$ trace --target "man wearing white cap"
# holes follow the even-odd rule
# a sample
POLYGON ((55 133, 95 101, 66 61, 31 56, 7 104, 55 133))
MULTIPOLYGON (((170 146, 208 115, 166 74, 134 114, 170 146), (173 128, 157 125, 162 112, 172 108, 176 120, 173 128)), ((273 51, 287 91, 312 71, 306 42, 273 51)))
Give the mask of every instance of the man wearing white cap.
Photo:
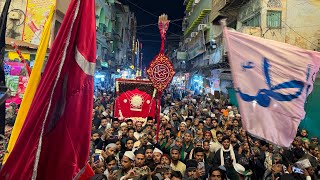
POLYGON ((131 151, 126 151, 124 154, 124 155, 121 160, 121 162, 122 170, 121 168, 118 172, 117 178, 115 179, 120 179, 122 180, 127 178, 125 176, 129 174, 128 172, 134 167, 134 163, 135 157, 134 153, 131 151))
POLYGON ((163 154, 163 153, 160 149, 156 148, 153 150, 153 159, 155 166, 159 165, 161 161, 161 157, 163 154))

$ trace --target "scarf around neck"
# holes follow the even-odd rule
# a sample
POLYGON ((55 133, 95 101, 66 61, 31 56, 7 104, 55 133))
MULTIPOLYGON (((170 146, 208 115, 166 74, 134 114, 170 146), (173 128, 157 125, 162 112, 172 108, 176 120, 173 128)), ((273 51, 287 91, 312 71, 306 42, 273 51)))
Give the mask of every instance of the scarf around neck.
POLYGON ((234 151, 232 146, 230 143, 229 149, 224 149, 224 148, 222 145, 220 152, 221 166, 224 166, 225 162, 224 161, 224 152, 229 152, 234 165, 235 162, 236 164, 236 160, 234 151))

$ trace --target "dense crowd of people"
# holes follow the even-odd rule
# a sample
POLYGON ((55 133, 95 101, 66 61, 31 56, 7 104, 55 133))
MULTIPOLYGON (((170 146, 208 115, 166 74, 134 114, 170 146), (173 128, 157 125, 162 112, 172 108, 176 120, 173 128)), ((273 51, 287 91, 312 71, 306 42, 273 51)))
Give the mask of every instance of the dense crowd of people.
POLYGON ((145 123, 137 122, 131 119, 121 120, 112 116, 114 98, 112 92, 98 92, 95 98, 91 148, 91 165, 95 172, 94 179, 106 179, 110 180, 119 179, 123 180, 132 179, 170 179, 174 180, 185 179, 217 180, 222 179, 240 180, 244 179, 263 180, 292 179, 318 179, 320 158, 318 141, 318 137, 309 137, 305 129, 299 131, 290 148, 281 148, 251 136, 241 127, 241 116, 237 107, 231 105, 226 98, 215 99, 213 95, 201 95, 193 96, 187 92, 183 92, 171 91, 164 94, 162 102, 161 124, 158 141, 156 141, 156 123, 154 118, 149 117, 145 123))
MULTIPOLYGON (((212 180, 241 180, 245 179, 260 180, 301 179, 314 180, 320 178, 320 170, 319 166, 320 160, 318 137, 308 137, 308 133, 305 129, 299 130, 290 148, 281 148, 260 139, 255 138, 248 134, 241 126, 241 116, 237 107, 231 105, 223 95, 218 100, 212 95, 200 95, 194 96, 185 91, 167 91, 162 98, 161 118, 160 130, 157 141, 156 129, 157 125, 154 118, 148 117, 145 123, 131 119, 119 119, 113 117, 114 99, 114 93, 110 91, 96 91, 94 98, 94 103, 89 162, 95 174, 91 179, 100 180, 104 179, 113 180, 161 179, 168 180, 180 180, 184 179, 201 180, 207 179, 212 180)), ((1 144, 1 154, 5 153, 6 143, 10 136, 17 110, 16 105, 11 105, 7 110, 5 140, 1 144)))

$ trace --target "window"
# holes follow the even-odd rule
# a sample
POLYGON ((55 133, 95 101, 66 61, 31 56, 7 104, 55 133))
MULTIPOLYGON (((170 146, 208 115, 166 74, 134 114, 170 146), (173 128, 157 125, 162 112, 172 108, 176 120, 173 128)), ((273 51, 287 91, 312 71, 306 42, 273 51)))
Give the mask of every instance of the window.
POLYGON ((271 8, 281 8, 282 6, 281 0, 269 0, 267 6, 271 8))
POLYGON ((260 13, 246 20, 242 23, 244 27, 245 26, 258 27, 260 27, 260 24, 261 20, 260 22, 261 17, 260 13))
POLYGON ((281 28, 281 11, 267 11, 267 27, 270 28, 281 28))

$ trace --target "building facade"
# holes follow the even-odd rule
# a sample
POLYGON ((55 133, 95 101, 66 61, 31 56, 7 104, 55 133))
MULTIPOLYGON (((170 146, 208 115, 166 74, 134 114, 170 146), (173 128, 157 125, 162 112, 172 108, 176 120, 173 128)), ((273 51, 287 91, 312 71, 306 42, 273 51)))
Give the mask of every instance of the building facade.
POLYGON ((306 0, 216 0, 185 0, 186 7, 184 24, 184 40, 179 47, 179 51, 186 52, 187 56, 186 61, 187 69, 191 69, 190 80, 189 82, 191 90, 196 88, 192 86, 192 81, 200 82, 204 88, 209 87, 213 90, 219 90, 226 93, 228 88, 232 88, 232 80, 228 63, 227 51, 224 44, 222 29, 220 23, 221 19, 227 18, 227 27, 244 33, 260 37, 290 44, 306 49, 320 51, 320 19, 318 18, 320 14, 319 8, 320 2, 315 0, 310 1, 306 0), (218 80, 219 82, 219 87, 215 87, 218 80), (196 75, 196 79, 192 77, 196 75))

